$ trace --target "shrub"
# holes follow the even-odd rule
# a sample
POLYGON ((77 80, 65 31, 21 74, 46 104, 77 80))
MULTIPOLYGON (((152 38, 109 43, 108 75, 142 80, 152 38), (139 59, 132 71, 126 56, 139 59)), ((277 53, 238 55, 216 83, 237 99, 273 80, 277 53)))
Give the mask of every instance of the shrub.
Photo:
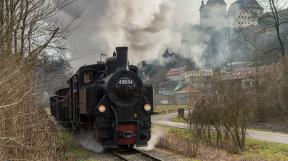
POLYGON ((37 85, 37 79, 35 75, 35 61, 24 59, 26 58, 18 58, 14 55, 0 55, 0 160, 40 160, 51 161, 62 160, 64 148, 63 139, 59 134, 56 126, 52 120, 44 110, 37 107, 38 102, 37 85))

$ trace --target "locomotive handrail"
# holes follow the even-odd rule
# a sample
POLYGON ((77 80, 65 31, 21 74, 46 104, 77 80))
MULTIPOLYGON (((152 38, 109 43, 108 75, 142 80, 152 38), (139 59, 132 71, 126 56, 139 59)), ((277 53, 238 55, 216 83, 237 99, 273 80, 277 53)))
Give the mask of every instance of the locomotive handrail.
MULTIPOLYGON (((111 108, 115 118, 115 122, 116 126, 114 127, 118 127, 119 122, 118 121, 118 117, 116 112, 113 106, 111 106, 111 108)), ((115 131, 114 135, 114 139, 117 139, 117 134, 115 131)))
POLYGON ((67 96, 56 96, 59 97, 65 97, 63 99, 59 99, 55 98, 56 102, 53 104, 52 105, 52 106, 57 105, 55 104, 65 101, 68 97, 69 99, 69 94, 65 95, 67 96))

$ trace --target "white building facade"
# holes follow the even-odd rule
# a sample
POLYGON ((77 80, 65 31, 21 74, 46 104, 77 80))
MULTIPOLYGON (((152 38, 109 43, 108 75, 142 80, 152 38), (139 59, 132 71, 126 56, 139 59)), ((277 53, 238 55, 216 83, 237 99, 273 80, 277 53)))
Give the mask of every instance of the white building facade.
POLYGON ((262 6, 255 0, 237 0, 236 2, 232 3, 228 11, 228 15, 227 16, 230 27, 231 26, 234 28, 240 29, 253 25, 255 26, 258 25, 258 18, 262 15, 264 10, 262 6))
POLYGON ((200 13, 200 25, 204 28, 212 28, 217 29, 225 27, 231 27, 239 29, 253 25, 258 25, 258 18, 262 15, 264 10, 262 6, 256 1, 258 0, 237 0, 233 3, 231 5, 228 10, 228 14, 226 11, 227 6, 224 0, 208 0, 206 4, 205 4, 203 0, 200 9, 199 8, 200 13))

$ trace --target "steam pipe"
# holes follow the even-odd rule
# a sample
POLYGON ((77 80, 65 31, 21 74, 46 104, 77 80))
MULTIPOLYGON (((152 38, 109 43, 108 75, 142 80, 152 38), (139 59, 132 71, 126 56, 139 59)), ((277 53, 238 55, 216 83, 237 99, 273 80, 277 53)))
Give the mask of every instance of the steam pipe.
POLYGON ((128 70, 128 47, 118 47, 116 48, 117 58, 117 70, 128 70))

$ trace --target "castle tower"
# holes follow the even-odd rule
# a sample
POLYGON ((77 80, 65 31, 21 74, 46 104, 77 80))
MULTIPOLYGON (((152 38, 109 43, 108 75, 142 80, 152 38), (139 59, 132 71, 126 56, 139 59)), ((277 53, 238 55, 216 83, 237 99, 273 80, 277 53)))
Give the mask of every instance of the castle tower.
POLYGON ((204 4, 204 0, 202 0, 201 3, 200 10, 199 8, 200 14, 200 25, 204 26, 204 19, 208 18, 207 17, 207 15, 205 13, 205 8, 204 10, 205 5, 204 4))
POLYGON ((264 9, 263 8, 256 0, 237 0, 236 2, 232 3, 228 11, 228 16, 231 27, 232 26, 235 28, 241 29, 252 25, 257 25, 258 23, 258 17, 262 14, 263 14, 264 9))
POLYGON ((225 26, 226 24, 226 4, 224 0, 208 0, 206 4, 205 5, 203 0, 200 8, 200 25, 204 27, 205 28, 221 28, 225 26))

